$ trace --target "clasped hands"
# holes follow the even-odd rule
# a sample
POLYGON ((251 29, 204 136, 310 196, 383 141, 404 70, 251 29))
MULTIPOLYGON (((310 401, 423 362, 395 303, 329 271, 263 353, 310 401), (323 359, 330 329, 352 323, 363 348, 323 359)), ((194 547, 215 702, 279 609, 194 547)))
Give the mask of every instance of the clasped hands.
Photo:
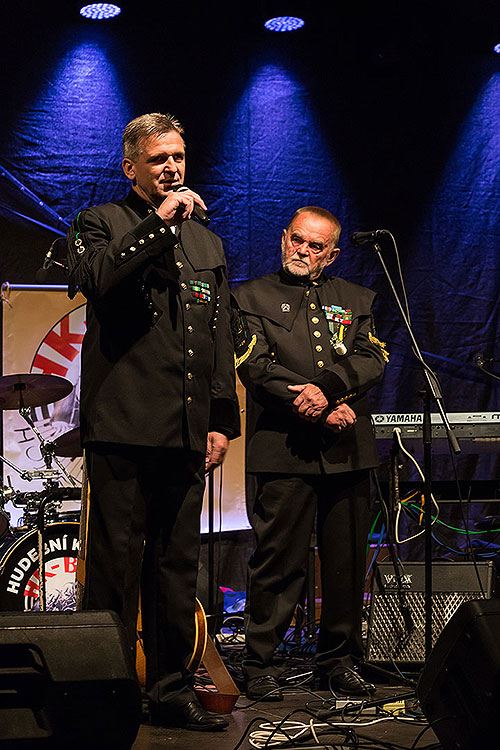
MULTIPOLYGON (((300 417, 311 422, 317 422, 323 414, 329 407, 328 401, 320 388, 312 383, 298 385, 288 385, 288 390, 298 394, 292 404, 293 411, 300 417)), ((329 412, 322 426, 335 432, 339 432, 351 428, 356 422, 356 413, 344 402, 329 412)))

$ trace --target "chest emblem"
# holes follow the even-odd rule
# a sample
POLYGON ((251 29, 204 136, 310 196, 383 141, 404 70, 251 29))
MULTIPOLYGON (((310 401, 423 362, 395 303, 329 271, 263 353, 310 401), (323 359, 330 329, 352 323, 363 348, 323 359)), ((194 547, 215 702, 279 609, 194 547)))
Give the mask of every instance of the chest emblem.
POLYGON ((289 313, 291 309, 291 307, 289 303, 282 303, 281 306, 281 312, 285 313, 289 313))
POLYGON ((343 343, 347 328, 352 322, 352 309, 345 309, 340 306, 330 305, 323 305, 322 309, 328 324, 329 329, 331 336, 330 343, 338 355, 342 356, 347 353, 346 345, 343 343))
POLYGON ((192 296, 197 304, 208 304, 211 300, 210 284, 199 280, 189 280, 189 285, 192 296))

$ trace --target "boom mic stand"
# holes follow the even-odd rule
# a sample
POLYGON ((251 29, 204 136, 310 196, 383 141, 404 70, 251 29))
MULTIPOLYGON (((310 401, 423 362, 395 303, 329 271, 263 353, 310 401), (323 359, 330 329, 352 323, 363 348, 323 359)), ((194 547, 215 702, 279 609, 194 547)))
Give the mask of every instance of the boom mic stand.
MULTIPOLYGON (((382 250, 378 242, 373 241, 373 248, 379 260, 411 342, 413 354, 424 375, 423 404, 423 437, 424 459, 424 496, 425 582, 425 656, 427 660, 432 649, 432 520, 431 512, 432 502, 431 492, 432 484, 432 454, 431 403, 436 404, 446 430, 448 440, 454 453, 458 455, 461 451, 458 441, 453 432, 444 409, 442 393, 437 376, 425 361, 413 333, 409 318, 404 309, 382 254, 382 250)), ((390 236, 397 253, 396 241, 389 230, 378 230, 373 235, 375 241, 380 234, 390 236)))

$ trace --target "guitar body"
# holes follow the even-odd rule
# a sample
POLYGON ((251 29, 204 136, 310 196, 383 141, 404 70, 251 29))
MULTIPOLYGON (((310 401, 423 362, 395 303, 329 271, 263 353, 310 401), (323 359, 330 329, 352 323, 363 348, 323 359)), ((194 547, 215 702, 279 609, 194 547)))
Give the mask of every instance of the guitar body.
MULTIPOLYGON (((207 627, 206 616, 203 607, 198 599, 196 599, 195 606, 195 638, 193 650, 189 661, 187 667, 190 672, 194 674, 202 662, 207 644, 207 627)), ((146 676, 146 663, 142 633, 142 618, 141 609, 139 609, 137 625, 136 664, 136 670, 140 686, 145 688, 146 676)))

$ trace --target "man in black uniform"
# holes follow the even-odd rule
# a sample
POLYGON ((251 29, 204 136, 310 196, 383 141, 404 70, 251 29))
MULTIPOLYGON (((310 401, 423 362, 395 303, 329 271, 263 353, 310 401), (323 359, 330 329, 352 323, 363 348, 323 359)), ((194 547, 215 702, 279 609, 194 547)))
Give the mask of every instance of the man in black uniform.
POLYGON ((224 729, 227 721, 204 710, 195 698, 186 666, 193 648, 195 633, 195 596, 200 535, 199 526, 205 473, 223 461, 229 439, 239 432, 225 260, 221 240, 191 218, 198 207, 207 208, 199 195, 189 189, 177 190, 184 182, 185 154, 182 126, 171 115, 153 114, 135 118, 124 131, 122 168, 133 186, 125 200, 80 211, 69 232, 70 296, 80 289, 87 298, 87 330, 82 348, 81 429, 86 455, 91 497, 83 608, 117 611, 126 627, 132 649, 134 644, 140 586, 146 665, 146 684, 153 722, 203 730, 224 729))
POLYGON ((298 209, 282 236, 282 270, 242 285, 233 291, 248 328, 254 349, 237 370, 251 397, 247 470, 257 478, 257 495, 251 518, 257 544, 249 566, 245 670, 248 698, 282 699, 278 679, 280 671, 273 654, 286 633, 304 585, 307 557, 314 521, 317 514, 317 538, 321 563, 322 607, 316 664, 324 683, 345 694, 365 694, 375 689, 360 676, 356 666, 362 655, 361 625, 366 543, 369 519, 369 468, 378 464, 365 391, 381 380, 387 355, 383 344, 375 336, 371 309, 375 294, 365 288, 322 273, 338 256, 339 221, 329 212, 312 206, 298 209))

